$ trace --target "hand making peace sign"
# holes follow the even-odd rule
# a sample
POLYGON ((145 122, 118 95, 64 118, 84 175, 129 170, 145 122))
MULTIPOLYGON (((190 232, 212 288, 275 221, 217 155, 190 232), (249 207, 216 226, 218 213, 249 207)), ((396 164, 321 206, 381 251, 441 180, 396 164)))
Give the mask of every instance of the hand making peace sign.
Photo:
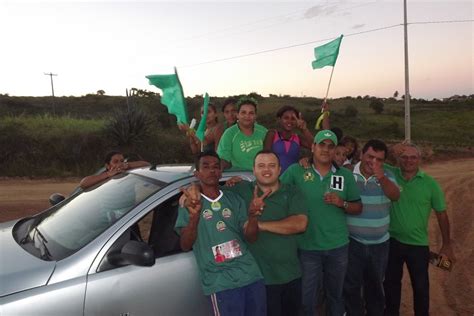
POLYGON ((191 214, 196 214, 200 212, 202 206, 201 205, 200 187, 195 183, 192 183, 188 188, 184 189, 185 188, 180 188, 180 190, 183 194, 185 197, 184 205, 188 210, 191 214))
POLYGON ((264 191, 262 195, 258 197, 258 191, 259 187, 256 185, 254 190, 253 197, 250 203, 249 212, 249 216, 253 217, 257 216, 261 216, 265 206, 264 199, 269 195, 272 193, 271 189, 264 191))

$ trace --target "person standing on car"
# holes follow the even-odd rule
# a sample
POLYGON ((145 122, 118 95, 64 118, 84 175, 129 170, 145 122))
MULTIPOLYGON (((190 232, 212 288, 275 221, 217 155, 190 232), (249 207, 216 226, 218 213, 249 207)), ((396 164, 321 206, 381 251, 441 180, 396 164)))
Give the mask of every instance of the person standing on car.
POLYGON ((247 170, 252 171, 255 154, 263 149, 263 141, 267 132, 266 128, 256 123, 257 113, 257 101, 252 98, 241 98, 237 104, 238 107, 237 124, 227 128, 220 139, 217 150, 222 162, 222 167, 225 169, 229 168, 247 170))
POLYGON ((102 173, 95 175, 91 175, 86 177, 81 180, 80 185, 81 189, 86 189, 96 184, 125 171, 129 169, 137 168, 141 167, 150 166, 150 163, 146 161, 140 161, 126 162, 123 153, 116 151, 111 151, 106 154, 105 159, 105 169, 102 173))
POLYGON ((262 275, 254 258, 248 249, 245 239, 249 242, 253 242, 257 239, 258 225, 258 216, 263 210, 263 200, 269 192, 264 193, 261 197, 255 194, 248 212, 244 201, 236 193, 220 191, 219 180, 221 176, 220 157, 212 151, 199 154, 196 163, 195 177, 199 179, 200 189, 193 185, 182 192, 186 195, 185 208, 179 208, 175 229, 180 235, 180 247, 185 251, 193 250, 199 270, 204 294, 208 296, 213 310, 214 315, 266 315, 266 293, 262 275))

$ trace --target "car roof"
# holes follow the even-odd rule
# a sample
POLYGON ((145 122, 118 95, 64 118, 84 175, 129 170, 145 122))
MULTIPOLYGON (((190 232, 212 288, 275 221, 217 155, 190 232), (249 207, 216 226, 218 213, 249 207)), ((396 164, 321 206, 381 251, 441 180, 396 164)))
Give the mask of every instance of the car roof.
MULTIPOLYGON (((145 167, 136 169, 130 171, 130 173, 161 181, 166 183, 170 183, 186 178, 194 176, 195 166, 191 164, 181 164, 177 165, 161 165, 149 167, 145 167)), ((225 170, 222 175, 223 178, 227 177, 236 176, 243 176, 249 179, 253 179, 252 172, 248 171, 240 170, 225 170)))

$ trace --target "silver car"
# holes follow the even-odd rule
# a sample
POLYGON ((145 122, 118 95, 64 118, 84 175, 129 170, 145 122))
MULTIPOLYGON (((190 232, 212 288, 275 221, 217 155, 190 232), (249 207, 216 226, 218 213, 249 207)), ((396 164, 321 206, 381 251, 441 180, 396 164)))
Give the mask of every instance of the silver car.
MULTIPOLYGON (((86 190, 76 192, 66 199, 35 216, 0 224, 0 315, 105 315, 124 316, 147 315, 210 315, 209 304, 201 289, 196 263, 192 252, 182 252, 179 245, 179 237, 174 230, 180 193, 178 189, 196 180, 193 176, 194 167, 189 166, 163 166, 137 169, 118 175, 103 183, 86 190)), ((222 181, 236 174, 252 180, 251 173, 225 172, 222 181)))

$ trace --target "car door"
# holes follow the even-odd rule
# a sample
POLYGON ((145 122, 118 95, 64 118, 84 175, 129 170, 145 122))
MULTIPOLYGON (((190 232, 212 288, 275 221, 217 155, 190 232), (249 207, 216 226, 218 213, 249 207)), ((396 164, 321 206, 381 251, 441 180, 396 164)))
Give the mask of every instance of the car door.
POLYGON ((174 230, 178 206, 179 191, 172 192, 149 212, 138 220, 130 223, 126 230, 114 243, 107 252, 113 251, 127 240, 134 239, 140 239, 154 249, 155 257, 155 264, 150 267, 145 267, 130 265, 115 267, 106 263, 107 253, 104 257, 96 272, 90 273, 88 277, 84 311, 84 315, 117 315, 124 316, 147 315, 210 315, 209 304, 201 289, 196 261, 192 252, 181 252, 179 245, 179 237, 174 230))

